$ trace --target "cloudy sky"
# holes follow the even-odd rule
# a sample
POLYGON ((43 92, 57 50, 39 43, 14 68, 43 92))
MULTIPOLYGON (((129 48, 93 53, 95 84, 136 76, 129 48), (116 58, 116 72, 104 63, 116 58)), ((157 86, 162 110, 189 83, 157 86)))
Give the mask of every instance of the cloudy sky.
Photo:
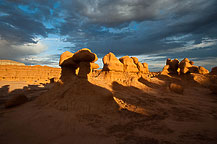
MULTIPOLYGON (((109 52, 113 52, 118 58, 125 55, 133 56, 137 56, 141 62, 147 62, 152 71, 160 71, 165 63, 166 58, 176 58, 181 59, 187 57, 195 62, 196 65, 200 65, 209 69, 214 66, 217 66, 217 0, 122 0, 29 0, 0 0, 0 59, 9 59, 23 62, 28 65, 40 64, 41 65, 58 66, 59 55, 66 50, 73 52, 85 47, 89 48, 101 58, 109 52)), ((101 59, 97 62, 101 65, 101 59)))

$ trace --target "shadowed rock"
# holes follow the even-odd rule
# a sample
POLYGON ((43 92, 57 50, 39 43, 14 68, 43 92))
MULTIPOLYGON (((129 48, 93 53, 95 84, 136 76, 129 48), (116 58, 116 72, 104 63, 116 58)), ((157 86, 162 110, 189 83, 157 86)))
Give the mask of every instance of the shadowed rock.
POLYGON ((210 73, 211 74, 217 75, 217 67, 213 67, 210 73))
POLYGON ((91 73, 91 66, 89 62, 80 62, 79 64, 79 68, 78 77, 88 79, 88 78, 91 73))
POLYGON ((78 68, 78 64, 72 59, 74 54, 70 52, 66 51, 67 52, 62 53, 60 57, 59 64, 61 67, 61 75, 60 79, 63 81, 65 81, 69 80, 74 76, 76 75, 76 69, 78 68))
POLYGON ((78 63, 81 62, 92 62, 93 63, 98 60, 97 55, 96 54, 91 52, 92 51, 86 48, 84 48, 74 53, 74 55, 72 59, 74 59, 72 60, 78 63))
POLYGON ((179 94, 183 94, 184 90, 184 88, 180 85, 175 83, 171 83, 169 86, 169 89, 174 92, 179 94))
POLYGON ((28 101, 27 97, 23 94, 18 94, 20 95, 15 95, 11 97, 7 102, 6 100, 5 107, 6 108, 8 108, 23 104, 24 103, 28 101))

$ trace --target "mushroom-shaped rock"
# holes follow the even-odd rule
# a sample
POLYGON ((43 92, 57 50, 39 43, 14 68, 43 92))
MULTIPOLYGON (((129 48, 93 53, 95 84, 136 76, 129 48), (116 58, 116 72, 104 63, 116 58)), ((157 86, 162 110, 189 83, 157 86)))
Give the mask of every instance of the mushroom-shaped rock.
POLYGON ((68 51, 67 51, 63 53, 62 53, 60 57, 59 64, 61 67, 61 75, 60 79, 63 81, 65 81, 69 80, 74 76, 76 75, 76 70, 78 67, 78 62, 77 64, 74 60, 73 62, 73 58, 74 54, 68 51))
POLYGON ((202 74, 208 74, 210 72, 208 70, 201 66, 199 66, 199 73, 202 74))
POLYGON ((124 71, 127 72, 133 72, 134 73, 139 71, 133 60, 133 59, 128 56, 123 56, 125 57, 121 57, 119 60, 123 63, 124 67, 124 71))
POLYGON ((92 51, 86 48, 84 48, 74 53, 74 55, 72 59, 74 59, 72 60, 78 63, 81 62, 92 62, 93 63, 98 60, 97 55, 96 54, 91 52, 92 51))
POLYGON ((74 54, 68 51, 67 51, 63 53, 62 53, 60 57, 59 64, 59 66, 62 66, 60 67, 65 66, 71 66, 78 67, 78 64, 74 62, 72 58, 74 54))
POLYGON ((116 58, 114 54, 110 52, 111 53, 109 53, 103 57, 103 61, 104 65, 103 67, 103 71, 112 71, 123 72, 123 64, 116 58))

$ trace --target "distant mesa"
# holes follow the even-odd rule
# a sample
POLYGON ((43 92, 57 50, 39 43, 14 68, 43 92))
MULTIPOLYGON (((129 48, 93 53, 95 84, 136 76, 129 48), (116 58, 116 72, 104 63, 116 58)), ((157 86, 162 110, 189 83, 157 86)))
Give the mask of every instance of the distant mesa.
POLYGON ((33 84, 45 83, 49 83, 51 78, 58 77, 59 79, 61 70, 60 68, 56 68, 45 66, 36 65, 32 66, 26 66, 25 64, 10 60, 0 60, 0 81, 24 81, 33 84))
POLYGON ((25 66, 25 64, 23 63, 18 62, 10 60, 0 60, 0 65, 12 65, 25 66))

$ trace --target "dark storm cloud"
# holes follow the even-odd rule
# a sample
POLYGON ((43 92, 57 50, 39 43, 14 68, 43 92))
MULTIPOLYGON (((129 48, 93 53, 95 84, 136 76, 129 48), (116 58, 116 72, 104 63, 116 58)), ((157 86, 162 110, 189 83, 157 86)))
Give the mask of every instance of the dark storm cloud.
MULTIPOLYGON (((204 37, 212 38, 212 39, 217 37, 217 20, 214 18, 217 17, 217 1, 213 0, 208 1, 202 0, 194 1, 185 0, 181 1, 177 0, 164 0, 166 1, 159 0, 151 1, 138 0, 134 1, 126 0, 117 0, 113 1, 103 0, 88 0, 84 1, 74 1, 63 4, 62 7, 68 15, 65 18, 65 23, 61 25, 60 30, 62 35, 68 36, 65 40, 71 42, 76 45, 70 49, 76 50, 82 47, 87 47, 92 48, 92 50, 102 56, 108 52, 111 51, 119 55, 132 55, 156 53, 184 46, 189 40, 194 40, 194 44, 200 43, 204 37), (184 35, 191 35, 177 43, 172 37, 181 37, 184 35), (130 26, 133 22, 137 25, 137 29, 131 29, 130 26)), ((215 47, 212 48, 215 52, 215 47)))
POLYGON ((126 55, 157 54, 155 55, 170 57, 216 57, 217 21, 217 0, 211 0, 162 0, 88 0, 46 0, 48 1, 40 0, 0 0, 0 33, 1 39, 6 40, 10 43, 16 44, 31 43, 37 43, 36 37, 47 37, 49 33, 54 33, 60 36, 63 41, 69 42, 73 45, 66 48, 73 52, 83 47, 87 47, 97 54, 101 57, 110 51, 115 53, 117 56, 126 55), (188 46, 191 47, 200 43, 202 47, 198 47, 188 50, 180 51, 180 49, 184 49, 188 46), (212 45, 204 45, 204 38, 213 41, 212 45))

